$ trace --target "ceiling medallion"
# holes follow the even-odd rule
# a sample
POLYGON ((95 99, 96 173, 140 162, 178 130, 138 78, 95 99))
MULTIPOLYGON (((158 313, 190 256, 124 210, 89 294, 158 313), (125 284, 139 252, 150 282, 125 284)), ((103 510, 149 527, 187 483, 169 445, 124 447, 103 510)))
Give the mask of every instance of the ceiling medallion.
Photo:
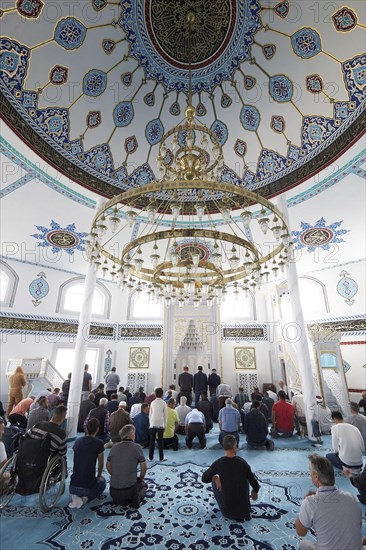
POLYGON ((312 225, 306 222, 301 222, 301 231, 292 231, 292 234, 296 249, 307 248, 308 252, 312 252, 316 248, 320 248, 324 250, 330 250, 330 244, 335 243, 341 243, 345 240, 340 236, 349 232, 349 230, 343 229, 338 229, 343 222, 341 221, 335 222, 331 224, 327 224, 325 219, 321 218, 316 223, 312 225))
MULTIPOLYGON (((131 292, 147 292, 148 296, 169 306, 175 303, 180 307, 191 304, 196 308, 203 304, 209 307, 220 302, 229 288, 237 299, 241 289, 247 295, 266 282, 271 274, 276 277, 291 260, 293 249, 285 218, 275 205, 263 197, 225 179, 225 164, 222 146, 227 136, 226 125, 217 120, 210 129, 198 121, 195 109, 192 105, 191 66, 189 62, 188 87, 188 104, 183 121, 167 131, 157 126, 158 118, 147 125, 150 141, 160 144, 157 159, 159 179, 125 191, 102 205, 94 217, 88 242, 87 253, 96 270, 101 269, 104 277, 109 276, 131 292), (122 231, 125 226, 133 228, 133 238, 126 243, 122 231), (225 222, 225 231, 218 231, 215 224, 225 222), (165 162, 169 151, 171 162, 165 162), (141 214, 146 224, 139 223, 141 214), (161 231, 162 224, 168 228, 161 231), (260 211, 251 210, 253 206, 260 211)), ((259 113, 252 107, 243 107, 243 123, 254 130, 259 122, 259 113)), ((192 42, 192 31, 197 20, 194 11, 187 14, 188 53, 192 42)), ((246 143, 236 143, 240 155, 245 155, 246 143)))
POLYGON ((130 55, 138 60, 139 64, 144 67, 147 77, 163 83, 168 90, 188 91, 187 37, 184 30, 187 13, 192 9, 197 15, 195 25, 195 39, 192 45, 192 90, 194 94, 203 90, 211 92, 224 80, 231 80, 240 62, 250 59, 250 49, 254 36, 262 27, 260 16, 261 7, 258 0, 245 1, 241 0, 190 0, 172 3, 165 0, 145 0, 133 2, 129 0, 121 0, 122 14, 118 23, 124 28, 130 47, 130 55))
POLYGON ((40 247, 51 247, 53 253, 58 253, 62 250, 65 250, 69 255, 73 255, 74 250, 79 250, 84 251, 85 237, 89 234, 83 232, 81 233, 76 231, 75 224, 71 224, 63 228, 56 222, 52 220, 50 228, 40 226, 36 226, 37 230, 41 232, 31 236, 40 241, 38 245, 40 247))

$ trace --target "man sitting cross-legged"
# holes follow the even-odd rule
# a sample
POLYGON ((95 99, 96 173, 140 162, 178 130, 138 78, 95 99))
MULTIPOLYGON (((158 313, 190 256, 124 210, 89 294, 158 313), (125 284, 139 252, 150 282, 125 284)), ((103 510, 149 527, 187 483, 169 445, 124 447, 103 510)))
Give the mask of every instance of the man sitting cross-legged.
POLYGON ((128 424, 120 430, 120 434, 121 442, 114 445, 111 450, 106 463, 107 469, 111 476, 110 483, 110 494, 115 505, 125 505, 129 504, 134 508, 138 508, 146 493, 147 488, 147 484, 143 481, 147 470, 146 460, 140 445, 135 443, 135 428, 132 424, 128 424), (137 469, 140 465, 140 477, 137 476, 137 469))
POLYGON ((99 430, 99 421, 95 418, 91 418, 86 425, 86 435, 77 439, 73 447, 74 455, 74 460, 73 471, 70 481, 70 493, 72 497, 72 501, 69 505, 70 508, 79 508, 88 501, 100 496, 106 488, 106 480, 102 475, 104 459, 104 446, 102 441, 96 437, 99 430), (96 461, 98 464, 97 478, 95 475, 96 461))
POLYGON ((301 541, 299 550, 331 549, 348 550, 361 548, 361 511, 353 495, 337 489, 335 485, 335 479, 333 466, 327 458, 316 454, 309 455, 310 479, 317 489, 317 492, 310 491, 306 494, 300 508, 300 512, 295 524, 297 534, 302 537, 306 535, 309 529, 314 529, 317 538, 316 545, 306 540, 301 541))
POLYGON ((227 518, 239 521, 250 520, 250 499, 257 500, 258 494, 260 487, 256 478, 252 472, 250 466, 243 458, 236 456, 237 452, 237 445, 235 435, 226 435, 223 440, 223 445, 225 452, 225 456, 215 461, 202 475, 202 482, 207 483, 212 482, 213 491, 218 505, 223 515, 227 518), (249 496, 249 484, 253 488, 249 496))

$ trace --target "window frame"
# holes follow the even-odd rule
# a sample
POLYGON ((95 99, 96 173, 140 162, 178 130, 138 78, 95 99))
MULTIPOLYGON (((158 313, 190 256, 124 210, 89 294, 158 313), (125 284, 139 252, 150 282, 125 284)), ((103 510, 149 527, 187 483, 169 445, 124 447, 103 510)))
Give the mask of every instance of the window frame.
POLYGON ((4 299, 0 301, 0 305, 3 307, 7 307, 9 308, 13 307, 14 302, 17 289, 19 281, 19 277, 15 270, 8 264, 2 260, 0 260, 0 268, 5 274, 8 278, 8 283, 4 299))
MULTIPOLYGON (((80 311, 69 310, 65 308, 66 295, 68 290, 72 287, 79 284, 85 284, 85 277, 73 277, 75 278, 69 279, 60 285, 59 289, 57 302, 56 307, 56 313, 59 313, 67 315, 76 316, 80 316, 80 311)), ((102 314, 91 313, 92 318, 99 319, 110 319, 111 299, 111 294, 109 290, 101 283, 98 280, 96 283, 96 287, 104 296, 104 305, 102 314)))
POLYGON ((161 315, 156 317, 137 316, 133 314, 134 308, 134 303, 137 297, 137 293, 134 289, 133 292, 128 296, 127 315, 127 321, 148 321, 151 323, 158 322, 162 322, 164 318, 164 309, 163 304, 160 304, 161 310, 161 315))

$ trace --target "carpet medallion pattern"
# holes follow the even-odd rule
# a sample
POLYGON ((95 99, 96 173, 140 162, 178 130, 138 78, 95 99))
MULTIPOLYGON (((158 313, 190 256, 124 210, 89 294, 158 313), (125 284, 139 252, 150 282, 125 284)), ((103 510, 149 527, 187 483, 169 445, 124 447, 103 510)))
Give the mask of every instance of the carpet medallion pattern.
MULTIPOLYGON (((117 550, 146 548, 180 550, 233 549, 258 550, 295 550, 299 543, 294 524, 303 495, 308 486, 308 472, 289 472, 268 470, 255 471, 261 488, 258 500, 252 504, 252 520, 243 523, 223 518, 216 504, 210 484, 202 484, 201 476, 206 466, 192 464, 172 465, 158 463, 149 468, 147 477, 148 489, 144 503, 137 511, 128 507, 114 506, 107 492, 99 499, 78 510, 67 508, 68 494, 64 494, 60 502, 60 507, 47 514, 42 514, 37 506, 36 497, 15 497, 12 506, 7 507, 2 515, 2 520, 21 517, 28 520, 39 518, 50 521, 48 528, 49 535, 42 539, 38 539, 35 546, 24 546, 24 548, 39 548, 44 545, 59 550, 84 549, 117 550), (30 505, 32 498, 34 506, 30 505)), ((9 550, 13 547, 6 544, 7 535, 3 532, 3 550, 9 550)))

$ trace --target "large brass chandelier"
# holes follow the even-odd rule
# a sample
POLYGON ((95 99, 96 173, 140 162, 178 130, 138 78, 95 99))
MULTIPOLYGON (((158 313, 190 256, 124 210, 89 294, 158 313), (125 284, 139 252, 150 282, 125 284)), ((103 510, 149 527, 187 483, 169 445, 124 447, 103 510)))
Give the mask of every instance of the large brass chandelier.
POLYGON ((188 304, 198 307, 202 302, 209 307, 223 299, 230 288, 237 297, 243 289, 246 294, 253 292, 271 277, 277 275, 291 259, 293 246, 284 217, 273 203, 241 186, 225 181, 225 165, 222 147, 215 133, 197 120, 195 109, 192 104, 191 57, 190 49, 192 28, 195 22, 195 14, 189 11, 187 18, 189 37, 189 68, 188 103, 183 121, 165 133, 160 142, 157 160, 158 179, 141 187, 129 188, 105 203, 98 211, 93 219, 88 248, 89 258, 103 275, 117 281, 122 288, 139 294, 145 290, 151 298, 169 305, 176 303, 181 307, 188 304), (137 221, 141 229, 132 241, 125 243, 126 228, 133 228, 137 221))

